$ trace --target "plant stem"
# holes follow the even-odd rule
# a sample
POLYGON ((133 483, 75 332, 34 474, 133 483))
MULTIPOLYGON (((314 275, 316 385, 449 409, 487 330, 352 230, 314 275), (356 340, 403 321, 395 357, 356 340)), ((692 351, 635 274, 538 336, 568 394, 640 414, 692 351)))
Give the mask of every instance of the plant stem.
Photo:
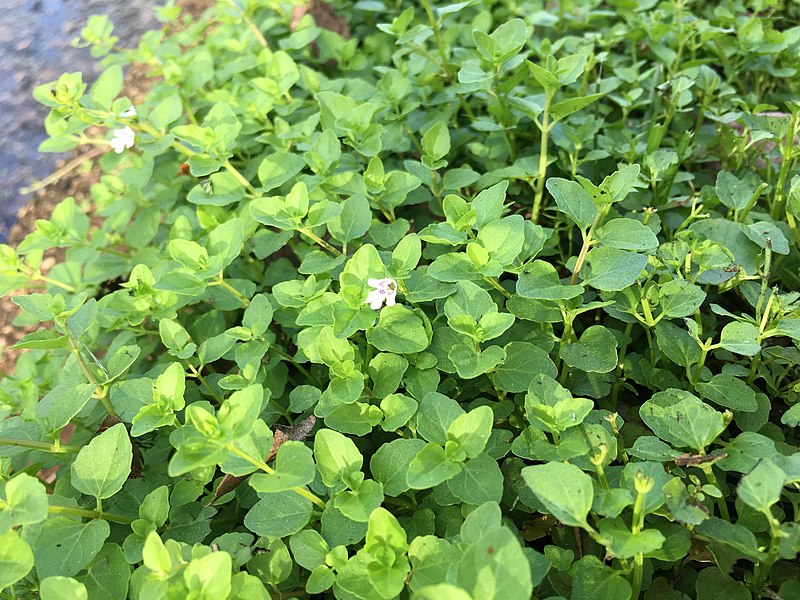
MULTIPOLYGON (((722 491, 718 481, 714 475, 712 466, 708 464, 700 465, 700 467, 706 476, 708 482, 719 490, 722 491)), ((724 497, 721 497, 716 500, 721 515, 723 519, 730 522, 730 515, 724 497)))
POLYGON ((308 237, 325 249, 327 250, 336 256, 342 255, 342 252, 318 236, 314 233, 308 228, 304 227, 300 227, 296 230, 300 233, 308 237))
POLYGON ((794 148, 795 137, 800 121, 800 110, 793 113, 781 153, 782 159, 775 190, 771 213, 774 220, 781 220, 784 216, 784 212, 786 199, 785 188, 786 180, 792 164, 791 156, 794 148))
POLYGON ((508 299, 512 298, 512 294, 507 291, 500 283, 495 277, 485 277, 484 279, 508 299))
POLYGON ((445 46, 440 31, 438 23, 435 18, 429 0, 422 0, 422 4, 434 33, 438 48, 439 53, 442 60, 442 66, 445 70, 447 72, 445 65, 448 63, 448 59, 445 46))
MULTIPOLYGON (((101 519, 122 524, 131 524, 134 520, 133 518, 121 515, 80 508, 50 505, 48 508, 48 513, 51 514, 77 516, 94 519, 101 519)), ((6 501, 0 499, 0 509, 9 506, 6 501)))
POLYGON ((0 446, 14 446, 28 448, 35 450, 39 450, 52 453, 61 454, 76 454, 80 451, 80 447, 74 446, 49 444, 45 442, 40 442, 29 440, 24 440, 9 438, 0 438, 0 446))
POLYGON ((756 565, 754 574, 753 585, 753 596, 755 600, 761 598, 761 592, 767 576, 778 557, 778 546, 781 535, 780 526, 780 522, 774 517, 769 509, 766 509, 762 512, 769 522, 771 539, 767 557, 756 565))
MULTIPOLYGON (((245 460, 270 475, 276 472, 264 462, 262 460, 254 458, 230 444, 227 448, 234 455, 245 460)), ((291 490, 307 499, 324 510, 326 506, 326 503, 310 491, 304 487, 296 487, 291 490)))
POLYGON ((593 235, 597 227, 604 216, 609 205, 606 206, 598 210, 596 215, 588 231, 583 237, 584 239, 582 247, 576 261, 575 268, 570 281, 571 285, 577 285, 578 276, 584 264, 587 254, 593 243, 593 235))
POLYGON ((540 128, 541 132, 540 151, 539 170, 531 216, 531 221, 536 224, 540 214, 545 182, 548 159, 548 141, 550 126, 548 122, 549 111, 552 100, 552 93, 547 93, 545 100, 545 104, 540 128))
POLYGON ((107 149, 103 147, 95 147, 87 152, 78 156, 50 174, 43 179, 19 190, 21 194, 25 195, 36 192, 50 185, 59 181, 63 177, 76 168, 86 163, 85 162, 105 153, 107 149))
POLYGON ((245 307, 249 307, 251 303, 250 300, 235 288, 225 281, 222 275, 220 273, 215 280, 216 284, 220 286, 228 291, 238 299, 242 302, 245 307))
POLYGON ((238 12, 260 44, 264 48, 269 48, 269 45, 261 32, 252 20, 231 0, 227 0, 227 3, 238 12))

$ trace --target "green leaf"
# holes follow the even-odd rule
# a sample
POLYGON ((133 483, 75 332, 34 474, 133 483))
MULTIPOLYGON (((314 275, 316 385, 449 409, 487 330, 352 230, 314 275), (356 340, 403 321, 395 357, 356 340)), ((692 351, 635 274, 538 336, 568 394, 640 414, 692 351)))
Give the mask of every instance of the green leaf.
POLYGON ((434 443, 429 443, 409 462, 407 473, 407 483, 410 488, 417 489, 428 489, 444 482, 458 474, 463 467, 460 463, 451 461, 446 455, 443 447, 434 443))
POLYGON ((575 563, 570 571, 573 577, 571 600, 627 600, 631 597, 632 591, 630 583, 616 570, 604 564, 595 556, 587 555, 575 563))
POLYGON ((258 492, 275 493, 306 485, 312 482, 315 476, 316 470, 311 449, 301 442, 295 441, 285 441, 280 447, 277 453, 273 467, 276 471, 270 474, 264 473, 257 473, 251 476, 249 480, 250 485, 258 492))
POLYGON ((217 416, 220 427, 231 439, 238 439, 249 434, 264 405, 265 394, 261 385, 256 384, 235 392, 222 403, 217 416))
POLYGON ((360 195, 355 195, 348 198, 341 203, 342 208, 339 215, 327 223, 328 230, 335 239, 343 243, 347 243, 353 240, 361 237, 369 230, 372 218, 372 214, 370 206, 366 196, 360 195))
POLYGON ((662 439, 677 447, 688 447, 698 450, 704 450, 726 427, 723 415, 704 403, 690 392, 677 389, 669 389, 655 394, 640 407, 640 417, 651 430, 662 439))
POLYGON ((659 301, 659 305, 662 311, 667 317, 674 318, 686 317, 692 315, 699 309, 706 297, 706 293, 699 286, 682 279, 673 279, 658 287, 659 301))
POLYGON ((750 323, 735 321, 726 325, 722 330, 720 340, 720 346, 725 349, 737 354, 748 356, 755 356, 761 350, 760 335, 760 331, 756 326, 750 323))
POLYGON ((517 293, 523 297, 544 300, 565 300, 579 296, 583 293, 584 289, 582 285, 565 285, 560 282, 560 278, 555 268, 548 262, 537 260, 527 266, 518 279, 516 286, 517 293))
POLYGON ((446 482, 450 492, 457 498, 468 505, 478 505, 491 501, 500 503, 502 498, 504 477, 497 462, 486 453, 482 453, 473 459, 468 461, 460 472, 446 482))
POLYGON ((244 524, 249 530, 261 536, 280 538, 296 533, 305 527, 312 517, 312 505, 311 501, 292 491, 286 491, 272 494, 266 494, 245 515, 244 524))
POLYGON ((560 211, 568 216, 580 229, 585 230, 591 225, 597 214, 597 208, 584 188, 576 182, 560 178, 549 178, 546 182, 546 187, 555 200, 560 211))
MULTIPOLYGON (((484 529, 478 539, 466 539, 462 530, 462 546, 466 546, 461 558, 454 570, 456 585, 470 592, 472 598, 490 597, 495 598, 530 598, 532 593, 531 565, 516 535, 506 527, 497 527, 490 530, 484 529)), ((492 502, 482 506, 492 506, 492 502)))
POLYGON ((511 215, 488 223, 478 232, 478 241, 488 252, 490 257, 504 266, 511 264, 522 250, 525 242, 525 219, 520 215, 511 215))
POLYGON ((29 545, 19 535, 16 530, 10 530, 0 535, 0 590, 7 588, 27 575, 34 566, 34 556, 29 545))
POLYGON ((0 532, 4 532, 9 529, 16 526, 38 523, 48 518, 48 499, 45 487, 38 479, 23 472, 12 477, 5 485, 5 499, 6 505, 0 513, 0 532))
POLYGON ((399 304, 392 306, 387 306, 381 309, 378 324, 367 332, 367 338, 370 344, 380 350, 397 354, 411 354, 425 350, 430 345, 430 337, 419 314, 399 304))
POLYGON ((587 96, 567 99, 554 103, 550 108, 550 116, 553 121, 558 121, 588 106, 603 96, 603 94, 592 94, 587 96))
POLYGON ((548 353, 532 343, 519 341, 514 341, 504 347, 506 358, 494 372, 493 381, 497 387, 508 392, 518 393, 527 391, 535 376, 541 372, 553 378, 557 376, 557 368, 548 353))
POLYGON ((586 329, 581 336, 578 342, 563 345, 560 350, 560 356, 568 366, 587 372, 602 373, 609 373, 617 367, 617 341, 613 334, 605 327, 598 325, 593 325, 586 329))
POLYGON ((363 463, 363 458, 352 440, 338 432, 328 429, 322 429, 315 435, 313 453, 322 481, 329 487, 336 487, 347 482, 353 474, 360 471, 363 463))
POLYGON ((128 586, 131 575, 131 569, 120 546, 116 544, 107 543, 89 565, 87 574, 81 579, 88 590, 89 598, 104 598, 110 600, 125 600, 128 595, 128 586))
POLYGON ((380 409, 383 414, 383 421, 380 426, 386 431, 394 431, 404 426, 416 412, 418 407, 417 401, 403 394, 390 394, 382 399, 380 405, 380 409))
POLYGON ((786 476, 784 472, 768 458, 764 458, 746 475, 741 479, 737 488, 737 495, 743 502, 755 510, 764 512, 769 510, 771 506, 779 501, 786 476))
POLYGON ((110 110, 113 102, 122 89, 123 81, 123 71, 121 66, 117 65, 113 65, 105 69, 100 75, 92 86, 89 95, 96 107, 105 110, 110 110))
POLYGON ((593 498, 593 489, 591 477, 582 472, 578 467, 567 463, 549 462, 545 464, 526 467, 522 469, 521 474, 527 485, 549 512, 565 525, 571 526, 584 527, 588 526, 586 518, 591 507, 593 498))
POLYGON ((409 489, 406 476, 409 463, 425 446, 425 442, 420 439, 402 439, 396 439, 381 446, 370 459, 370 471, 378 482, 382 484, 386 495, 392 497, 398 496, 409 489))
POLYGON ((506 192, 508 188, 508 181, 502 181, 482 191, 471 201, 472 208, 476 214, 475 227, 479 230, 485 225, 500 218, 502 214, 506 197, 506 192))
POLYGON ((487 348, 479 352, 473 348, 464 344, 460 344, 453 347, 448 353, 448 358, 454 365, 460 377, 467 379, 472 379, 493 370, 505 360, 505 352, 501 347, 494 345, 487 348))
POLYGON ((264 159, 260 164, 258 170, 258 177, 262 184, 262 191, 267 192, 279 187, 293 179, 306 165, 302 157, 297 154, 285 151, 278 151, 264 159))
POLYGON ((715 375, 709 382, 699 383, 695 386, 696 390, 705 397, 716 404, 735 411, 748 412, 755 412, 758 408, 755 391, 743 381, 729 374, 724 373, 715 375))
POLYGON ((299 532, 291 536, 289 543, 292 553, 296 562, 304 568, 310 571, 325 563, 326 557, 330 550, 330 548, 322 536, 316 531, 312 529, 307 529, 299 532))
POLYGON ((746 183, 727 171, 718 172, 715 189, 717 196, 722 203, 727 207, 736 210, 740 210, 746 207, 755 190, 746 183))
POLYGON ((379 353, 370 361, 368 369, 370 378, 373 382, 372 392, 378 398, 383 398, 397 390, 401 382, 403 376, 409 365, 408 361, 405 357, 390 353, 379 353))
POLYGON ((131 472, 131 463, 133 455, 131 442, 124 424, 118 423, 97 436, 87 445, 81 449, 71 467, 71 483, 80 492, 102 499, 109 498, 117 493, 121 489, 131 472))
POLYGON ((53 437, 84 408, 91 398, 96 387, 90 384, 71 385, 67 384, 61 384, 56 386, 37 403, 35 407, 36 413, 43 422, 46 432, 53 437))
POLYGON ((168 575, 172 567, 172 560, 168 551, 158 534, 154 531, 150 531, 144 543, 142 550, 142 559, 145 566, 152 571, 166 575, 168 575))
POLYGON ((450 137, 447 127, 447 123, 443 121, 439 121, 427 130, 421 140, 424 155, 428 160, 428 165, 431 166, 449 153, 451 144, 450 137))
POLYGON ((422 248, 420 239, 418 235, 413 233, 405 236, 397 245, 392 253, 392 267, 395 272, 402 274, 412 271, 417 265, 421 257, 422 248))
POLYGON ((461 450, 465 452, 467 458, 474 458, 482 453, 490 436, 494 419, 494 414, 491 408, 487 406, 480 406, 467 413, 459 415, 449 426, 447 430, 447 440, 457 442, 461 450))
POLYGON ((188 589, 196 596, 202 594, 202 597, 215 598, 227 598, 231 588, 231 575, 232 561, 229 553, 222 551, 210 553, 201 558, 194 558, 183 571, 183 579, 188 589))
POLYGON ((627 218, 616 218, 607 222, 597 230, 596 236, 598 240, 607 246, 623 250, 642 251, 655 249, 659 246, 659 241, 651 229, 638 220, 627 218))
POLYGON ((725 520, 713 516, 698 524, 695 528, 696 533, 710 541, 723 544, 732 548, 751 560, 761 560, 765 555, 758 550, 758 543, 754 534, 744 526, 731 523, 725 520))
POLYGON ((648 554, 661 548, 665 540, 663 534, 655 529, 646 529, 642 531, 633 532, 619 519, 604 519, 599 522, 599 531, 607 542, 607 546, 614 556, 624 559, 634 558, 637 554, 648 554))
POLYGON ((648 262, 647 256, 633 253, 606 246, 602 246, 591 250, 587 255, 587 262, 591 269, 591 273, 584 283, 603 291, 620 291, 635 283, 648 262))
POLYGON ((53 576, 42 579, 40 586, 39 593, 42 600, 88 600, 88 592, 84 584, 69 577, 53 576))
POLYGON ((66 517, 56 517, 45 521, 35 542, 34 554, 37 573, 40 578, 56 575, 71 577, 84 569, 101 549, 110 532, 109 523, 103 520, 93 520, 83 524, 66 517))
POLYGON ((450 426, 457 418, 466 413, 457 402, 444 395, 437 392, 429 392, 421 399, 416 418, 416 430, 425 440, 439 444, 444 445, 448 438, 447 433, 450 426))

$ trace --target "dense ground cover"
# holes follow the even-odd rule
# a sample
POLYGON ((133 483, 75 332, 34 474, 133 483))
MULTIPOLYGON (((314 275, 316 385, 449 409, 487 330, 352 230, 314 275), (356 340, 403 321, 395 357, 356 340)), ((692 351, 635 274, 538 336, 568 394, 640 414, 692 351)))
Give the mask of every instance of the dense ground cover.
MULTIPOLYGON (((0 596, 7 598, 279 598, 294 597, 464 599, 800 598, 800 452, 795 429, 800 421, 800 229, 798 26, 799 6, 780 2, 571 1, 548 7, 536 2, 335 2, 347 25, 332 32, 314 23, 338 22, 320 1, 306 11, 287 2, 230 0, 172 33, 152 32, 133 50, 118 49, 108 19, 93 18, 82 36, 107 69, 90 87, 74 72, 34 92, 51 109, 43 151, 63 151, 88 142, 109 148, 89 204, 67 199, 16 248, 0 246, 1 293, 19 291, 20 324, 40 324, 18 346, 28 349, 0 388, 0 596), (135 108, 121 93, 123 64, 144 62, 162 79, 135 108), (43 275, 38 266, 51 248, 65 248, 66 259, 43 275)), ((167 23, 179 17, 169 5, 159 15, 167 23)))

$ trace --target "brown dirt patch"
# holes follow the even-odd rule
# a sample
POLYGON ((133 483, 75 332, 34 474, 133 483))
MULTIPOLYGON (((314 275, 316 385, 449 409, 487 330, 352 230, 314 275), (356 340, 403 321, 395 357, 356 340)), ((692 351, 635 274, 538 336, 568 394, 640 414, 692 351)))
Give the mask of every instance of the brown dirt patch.
MULTIPOLYGON (((90 198, 90 188, 100 177, 100 170, 96 163, 97 158, 89 158, 61 179, 35 194, 31 202, 21 208, 17 215, 17 222, 9 233, 7 243, 13 247, 17 247, 27 234, 35 230, 37 220, 49 218, 55 206, 67 197, 74 197, 77 204, 90 198)), ((27 333, 36 330, 38 326, 20 326, 13 323, 19 312, 10 295, 0 298, 0 378, 13 372, 18 357, 22 351, 9 349, 27 333)), ((149 73, 149 69, 143 65, 132 65, 128 71, 123 91, 135 104, 141 102, 149 92, 155 80, 149 73)), ((195 19, 214 4, 213 0, 181 0, 177 3, 183 8, 182 16, 189 15, 195 19)), ((47 253, 42 263, 43 275, 64 258, 64 250, 57 249, 47 253)), ((57 163, 57 170, 78 157, 84 156, 92 151, 92 147, 83 147, 77 149, 66 159, 57 163)), ((21 291, 12 295, 19 295, 26 292, 21 291)))

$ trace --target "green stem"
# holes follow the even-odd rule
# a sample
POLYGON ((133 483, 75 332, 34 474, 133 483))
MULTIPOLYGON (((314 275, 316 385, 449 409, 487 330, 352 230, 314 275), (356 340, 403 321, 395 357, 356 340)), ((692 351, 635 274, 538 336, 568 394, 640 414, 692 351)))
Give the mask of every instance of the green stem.
POLYGON ((39 450, 52 453, 61 454, 77 454, 81 448, 76 446, 49 444, 45 442, 40 442, 29 440, 22 440, 10 438, 0 438, 0 446, 14 446, 28 448, 35 450, 39 450))
MULTIPOLYGON (((101 519, 122 524, 131 524, 134 520, 133 518, 121 515, 93 510, 70 507, 52 505, 48 507, 48 514, 77 516, 94 519, 101 519)), ((4 500, 0 500, 0 509, 7 507, 8 503, 4 500)))
MULTIPOLYGON (((276 472, 264 462, 262 460, 254 458, 230 444, 227 448, 234 455, 248 462, 259 469, 269 474, 276 472)), ((319 507, 324 510, 326 506, 326 503, 310 491, 304 487, 296 487, 291 490, 307 499, 319 507)))
MULTIPOLYGON (((712 466, 708 464, 703 464, 701 467, 709 483, 714 486, 719 490, 722 491, 716 476, 714 475, 712 466)), ((716 500, 722 518, 730 523, 730 515, 724 497, 721 497, 716 500)))
POLYGON ((495 277, 485 277, 484 279, 494 287, 498 291, 506 297, 504 298, 510 299, 513 295, 507 291, 500 283, 495 277))
POLYGON ((771 539, 767 557, 756 565, 753 583, 753 596, 755 600, 761 599, 761 593, 766 579, 773 565, 777 561, 778 555, 778 546, 781 535, 780 526, 780 522, 774 517, 769 509, 761 511, 767 519, 770 525, 770 533, 771 539))
POLYGON ((775 187, 775 191, 771 214, 774 220, 779 220, 783 219, 786 199, 785 189, 786 180, 792 164, 791 156, 794 148, 795 137, 800 121, 800 110, 793 114, 789 129, 784 142, 784 146, 781 153, 782 159, 777 181, 775 187))
POLYGON ((269 45, 261 32, 252 20, 235 4, 233 0, 227 0, 228 4, 237 11, 242 19, 247 25, 250 30, 259 43, 264 48, 269 48, 269 45))
POLYGON ((311 239, 319 245, 333 254, 333 255, 338 256, 342 255, 342 252, 318 236, 312 231, 308 228, 304 227, 299 227, 297 231, 311 239))
POLYGON ((587 254, 593 243, 593 235, 597 227, 603 218, 609 205, 606 206, 598 210, 596 215, 588 231, 584 236, 584 239, 582 247, 576 261, 575 268, 570 281, 570 285, 576 285, 578 280, 578 276, 584 264, 587 254))
POLYGON ((446 69, 445 65, 447 65, 449 59, 448 59, 444 42, 439 27, 432 10, 429 0, 422 0, 422 4, 434 33, 438 48, 439 53, 442 60, 442 67, 446 69))
POLYGON ((222 275, 218 275, 215 281, 216 284, 230 292, 233 295, 242 302, 245 307, 249 307, 251 303, 250 300, 235 288, 225 281, 222 275))
POLYGON ((548 141, 550 126, 548 122, 549 118, 549 111, 552 100, 552 93, 546 95, 540 128, 541 132, 539 170, 531 216, 531 221, 537 223, 541 210, 548 160, 548 141))

